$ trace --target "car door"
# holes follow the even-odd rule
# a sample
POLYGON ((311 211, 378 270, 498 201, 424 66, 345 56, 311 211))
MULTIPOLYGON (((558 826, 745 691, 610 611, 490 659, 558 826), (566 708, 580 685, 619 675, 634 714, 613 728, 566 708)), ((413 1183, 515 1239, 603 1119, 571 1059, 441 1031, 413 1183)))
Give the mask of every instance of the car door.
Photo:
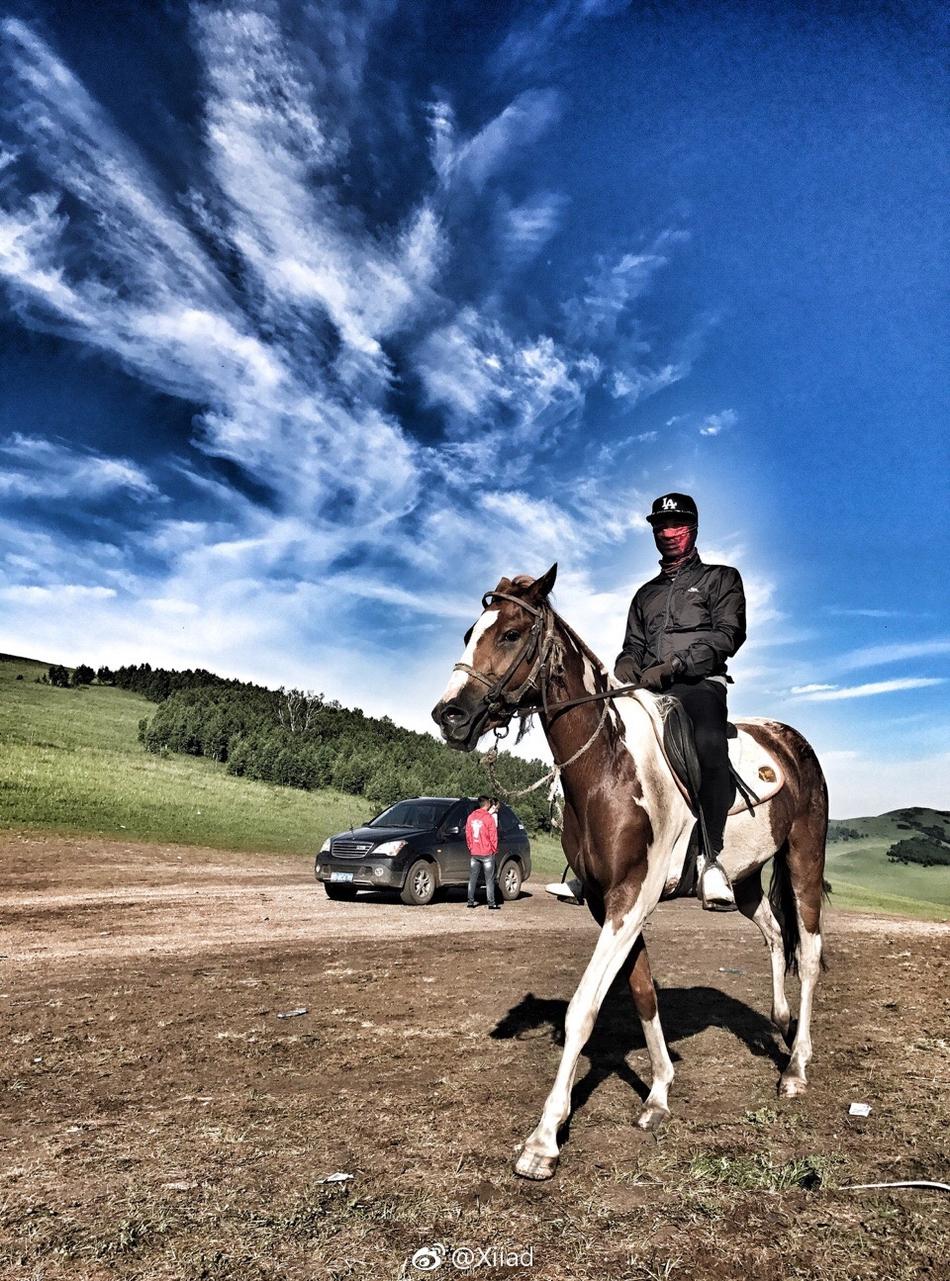
POLYGON ((464 798, 454 804, 441 824, 439 847, 441 851, 439 858, 444 883, 464 883, 468 881, 469 871, 469 854, 466 840, 465 827, 468 816, 477 806, 477 801, 464 798))
POLYGON ((499 869, 507 856, 514 854, 523 855, 527 840, 527 835, 523 825, 512 810, 506 805, 501 805, 500 810, 498 863, 499 869))

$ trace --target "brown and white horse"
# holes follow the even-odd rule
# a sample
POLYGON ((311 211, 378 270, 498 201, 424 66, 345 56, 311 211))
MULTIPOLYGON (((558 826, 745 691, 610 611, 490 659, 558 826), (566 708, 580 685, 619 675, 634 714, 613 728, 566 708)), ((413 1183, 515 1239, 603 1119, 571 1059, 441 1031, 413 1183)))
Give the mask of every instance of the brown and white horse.
MULTIPOLYGON (((653 1083, 637 1125, 651 1130, 669 1116, 668 1093, 674 1073, 658 1014, 655 989, 642 934, 644 922, 678 878, 695 819, 669 768, 655 732, 656 697, 644 691, 558 710, 556 704, 609 690, 614 684, 604 666, 547 601, 556 576, 556 565, 540 578, 505 578, 483 599, 484 611, 466 635, 466 649, 432 715, 449 745, 470 752, 486 731, 505 726, 516 715, 536 706, 556 763, 568 762, 560 775, 564 797, 563 851, 570 866, 583 883, 587 902, 602 931, 566 1013, 563 1055, 539 1123, 525 1141, 515 1172, 534 1180, 552 1177, 559 1157, 558 1133, 568 1117, 578 1059, 612 981, 622 969, 627 977, 651 1059, 653 1083)), ((772 1021, 790 1045, 790 1059, 778 1086, 784 1097, 803 1092, 812 1051, 810 1028, 813 995, 821 963, 821 919, 828 790, 815 752, 796 730, 778 722, 759 719, 735 722, 778 767, 784 785, 752 813, 738 810, 727 821, 722 861, 732 880, 740 910, 758 925, 769 948, 772 976, 772 1021), (797 967, 801 979, 800 1016, 794 1026, 785 993, 786 972, 797 967), (760 869, 775 858, 771 894, 763 894, 760 869)))

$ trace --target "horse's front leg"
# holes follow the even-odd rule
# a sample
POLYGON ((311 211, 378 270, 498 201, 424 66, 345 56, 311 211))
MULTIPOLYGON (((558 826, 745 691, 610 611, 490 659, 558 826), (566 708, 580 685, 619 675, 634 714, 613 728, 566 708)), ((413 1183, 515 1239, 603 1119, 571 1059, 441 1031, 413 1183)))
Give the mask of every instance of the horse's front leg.
POLYGON ((619 914, 616 894, 613 903, 605 896, 605 920, 595 949, 568 1007, 565 1022, 565 1043, 554 1084, 546 1100, 539 1124, 527 1139, 515 1165, 515 1172, 524 1177, 539 1180, 550 1178, 556 1170, 559 1154, 557 1134, 569 1115, 571 1093, 579 1056, 593 1029, 596 1018, 610 985, 640 934, 646 916, 655 905, 656 897, 646 900, 642 888, 638 898, 624 916, 619 914))

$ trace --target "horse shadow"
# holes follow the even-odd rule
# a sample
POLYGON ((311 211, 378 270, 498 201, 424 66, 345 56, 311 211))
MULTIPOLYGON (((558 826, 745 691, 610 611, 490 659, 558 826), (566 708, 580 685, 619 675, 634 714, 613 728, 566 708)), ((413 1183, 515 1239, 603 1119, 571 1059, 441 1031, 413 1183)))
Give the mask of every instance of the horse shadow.
MULTIPOLYGON (((658 1003, 670 1056, 674 1063, 682 1060, 674 1045, 711 1027, 725 1028, 755 1056, 770 1058, 780 1072, 787 1066, 788 1056, 779 1045, 777 1032, 770 1020, 744 1002, 708 986, 662 988, 657 984, 658 1003)), ((626 980, 616 979, 602 1005, 592 1033, 582 1052, 590 1064, 585 1075, 572 1090, 571 1116, 583 1108, 599 1085, 614 1073, 645 1101, 651 1087, 625 1062, 630 1053, 647 1048, 626 980)), ((554 1045, 564 1045, 564 1022, 568 1004, 567 1000, 542 998, 528 992, 491 1030, 490 1037, 497 1040, 548 1038, 554 1045)))

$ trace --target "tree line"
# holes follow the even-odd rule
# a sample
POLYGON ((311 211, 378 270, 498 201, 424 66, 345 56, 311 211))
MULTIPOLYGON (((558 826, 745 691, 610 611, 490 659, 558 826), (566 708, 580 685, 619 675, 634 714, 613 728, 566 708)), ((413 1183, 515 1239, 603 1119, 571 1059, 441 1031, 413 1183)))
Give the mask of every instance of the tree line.
POLYGON ((55 664, 49 666, 47 672, 43 675, 35 677, 36 682, 64 688, 70 687, 79 688, 90 685, 96 680, 101 684, 109 684, 113 683, 111 671, 106 667, 100 667, 96 673, 88 664, 79 664, 75 669, 70 669, 63 665, 55 664))
MULTIPOLYGON (((308 790, 329 787, 366 798, 366 818, 399 799, 420 795, 470 796, 493 790, 480 753, 465 754, 453 751, 432 736, 397 726, 389 717, 370 717, 358 708, 348 708, 313 691, 283 688, 273 690, 256 684, 224 678, 202 669, 178 671, 143 664, 100 670, 98 680, 137 693, 158 704, 154 713, 139 722, 139 738, 147 751, 162 754, 173 752, 206 757, 224 764, 230 774, 308 790)), ((532 783, 547 770, 544 763, 500 753, 495 771, 505 789, 516 790, 532 783)), ((513 807, 531 832, 551 827, 545 788, 513 801, 513 807)))
POLYGON ((950 815, 940 811, 935 812, 939 822, 924 822, 919 814, 912 809, 896 811, 897 828, 914 834, 893 843, 887 852, 888 860, 904 864, 917 864, 925 867, 940 866, 950 866, 950 842, 947 837, 950 826, 950 815))
POLYGON ((917 864, 925 867, 936 866, 950 866, 950 846, 941 841, 923 836, 914 836, 895 843, 887 850, 887 858, 891 861, 904 864, 917 864))

